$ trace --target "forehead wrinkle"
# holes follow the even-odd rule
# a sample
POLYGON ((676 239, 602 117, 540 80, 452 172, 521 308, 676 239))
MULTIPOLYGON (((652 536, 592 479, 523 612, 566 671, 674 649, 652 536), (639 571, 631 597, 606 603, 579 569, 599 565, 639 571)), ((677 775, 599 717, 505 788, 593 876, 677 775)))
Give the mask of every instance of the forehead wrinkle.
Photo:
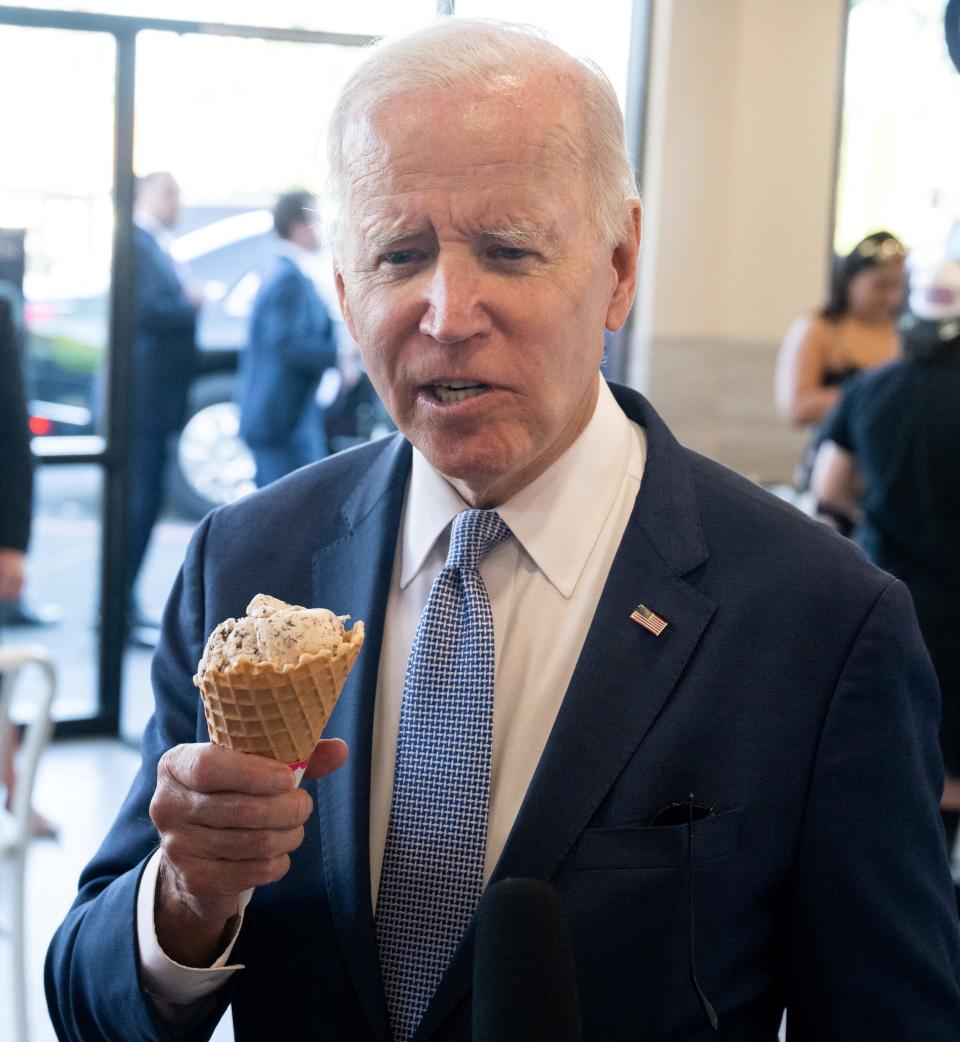
MULTIPOLYGON (((436 182, 441 188, 446 177, 462 173, 465 166, 463 149, 444 155, 443 129, 415 122, 404 135, 383 135, 371 120, 351 134, 351 159, 347 165, 350 189, 380 194, 371 184, 389 184, 394 191, 429 189, 436 182), (433 144, 433 148, 425 150, 424 134, 433 144)), ((573 163, 579 172, 585 159, 580 114, 575 111, 564 112, 568 119, 537 120, 536 115, 523 113, 522 106, 504 132, 497 135, 492 144, 486 127, 466 142, 467 152, 473 154, 468 168, 478 179, 488 175, 520 179, 527 173, 559 172, 567 180, 574 172, 567 168, 573 163)))
POLYGON ((523 142, 523 161, 539 169, 562 170, 568 178, 582 178, 584 168, 585 156, 583 144, 583 135, 575 132, 575 128, 556 123, 552 123, 543 128, 543 134, 534 139, 529 139, 523 142))

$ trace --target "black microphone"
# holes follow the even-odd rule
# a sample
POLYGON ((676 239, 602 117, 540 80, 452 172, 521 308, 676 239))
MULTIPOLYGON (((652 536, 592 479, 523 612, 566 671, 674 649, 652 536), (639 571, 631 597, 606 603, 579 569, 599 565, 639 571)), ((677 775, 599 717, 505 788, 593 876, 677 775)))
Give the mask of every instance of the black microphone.
POLYGON ((490 886, 480 901, 477 913, 474 961, 473 1009, 473 1042, 582 1042, 578 995, 567 917, 557 890, 546 882, 530 879, 505 879, 490 886))

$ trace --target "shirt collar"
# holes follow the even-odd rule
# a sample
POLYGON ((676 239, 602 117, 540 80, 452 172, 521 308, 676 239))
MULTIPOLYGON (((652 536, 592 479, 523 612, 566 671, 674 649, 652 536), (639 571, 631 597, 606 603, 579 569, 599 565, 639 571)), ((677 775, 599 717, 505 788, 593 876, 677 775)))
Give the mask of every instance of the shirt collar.
POLYGON ((319 270, 319 251, 312 252, 289 240, 283 239, 277 239, 275 246, 276 253, 290 260, 308 280, 316 282, 319 270))
MULTIPOLYGON (((630 463, 633 434, 630 423, 601 376, 598 401, 590 422, 572 446, 543 474, 497 509, 522 547, 553 586, 567 599, 571 596, 620 489, 630 463), (568 518, 577 518, 577 523, 570 526, 568 518)), ((452 487, 415 448, 402 532, 401 588, 405 588, 422 568, 430 552, 458 512, 470 508, 452 487)))

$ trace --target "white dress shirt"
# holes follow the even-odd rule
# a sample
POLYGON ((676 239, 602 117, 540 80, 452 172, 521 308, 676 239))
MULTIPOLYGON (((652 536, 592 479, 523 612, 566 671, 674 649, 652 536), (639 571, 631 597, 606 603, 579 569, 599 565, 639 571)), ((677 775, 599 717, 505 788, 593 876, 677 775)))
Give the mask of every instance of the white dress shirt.
MULTIPOLYGON (((491 601, 496 647, 494 718, 489 814, 484 878, 488 880, 503 849, 558 713, 638 493, 647 452, 644 430, 626 418, 601 377, 597 408, 582 435, 544 474, 497 509, 513 534, 491 550, 479 567, 491 601)), ((415 449, 388 598, 378 678, 372 744, 370 839, 371 902, 375 905, 391 804, 396 745, 406 664, 418 623, 434 579, 446 560, 452 518, 468 507, 451 485, 415 449)), ((186 1004, 216 990, 239 965, 226 966, 237 933, 211 969, 194 969, 173 964, 158 947, 152 919, 159 850, 143 872, 138 901, 138 939, 144 987, 167 1011, 167 1003, 186 1004)))

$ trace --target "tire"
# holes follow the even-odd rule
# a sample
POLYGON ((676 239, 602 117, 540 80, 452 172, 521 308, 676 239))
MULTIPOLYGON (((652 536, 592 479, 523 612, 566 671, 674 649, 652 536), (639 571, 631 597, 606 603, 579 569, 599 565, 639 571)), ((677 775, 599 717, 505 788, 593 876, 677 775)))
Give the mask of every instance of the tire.
POLYGON ((254 489, 255 464, 251 453, 238 434, 239 410, 233 399, 235 374, 221 372, 198 377, 191 388, 187 419, 177 439, 176 451, 172 453, 167 476, 167 505, 170 510, 189 519, 199 519, 214 508, 237 499, 254 489))

